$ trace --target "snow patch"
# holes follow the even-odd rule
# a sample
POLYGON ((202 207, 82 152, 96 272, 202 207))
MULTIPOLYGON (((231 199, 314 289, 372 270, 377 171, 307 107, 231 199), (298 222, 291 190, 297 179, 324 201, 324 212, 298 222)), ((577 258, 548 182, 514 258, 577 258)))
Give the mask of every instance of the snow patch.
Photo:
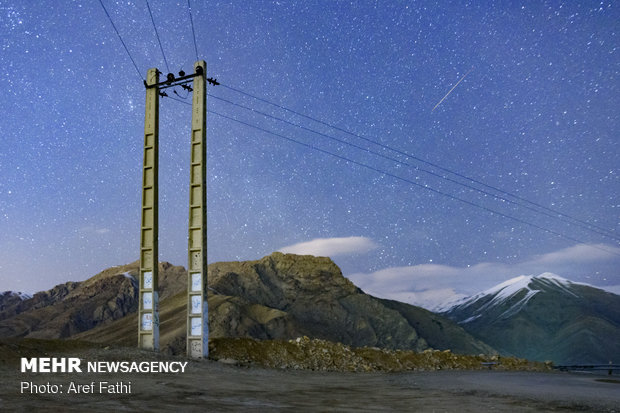
POLYGON ((22 300, 27 300, 32 298, 32 295, 27 293, 21 292, 9 291, 5 291, 1 293, 0 294, 2 296, 16 296, 22 300))
POLYGON ((528 302, 533 296, 540 292, 540 290, 532 290, 528 288, 528 290, 524 298, 520 300, 500 315, 500 318, 506 318, 510 316, 519 312, 528 302))
POLYGON ((459 322, 459 324, 463 324, 468 323, 477 319, 482 316, 480 315, 482 314, 477 314, 459 322))
POLYGON ((588 285, 581 283, 574 283, 566 279, 554 274, 550 273, 544 273, 534 278, 550 286, 559 288, 563 292, 576 297, 580 297, 571 290, 571 286, 575 284, 588 285))
MULTIPOLYGON (((447 311, 458 308, 466 307, 485 297, 494 297, 477 311, 480 312, 500 304, 519 292, 524 289, 531 291, 528 286, 533 276, 527 276, 523 275, 508 280, 473 296, 461 300, 453 304, 447 311)), ((526 299, 532 298, 533 294, 526 299)))
POLYGON ((30 294, 25 293, 21 292, 18 292, 14 294, 18 296, 19 296, 20 299, 24 300, 31 299, 33 296, 30 294))
POLYGON ((131 275, 129 271, 122 273, 122 275, 126 278, 128 278, 133 281, 136 281, 136 278, 132 275, 131 275))
POLYGON ((472 298, 471 296, 466 296, 462 294, 458 294, 448 300, 441 303, 431 308, 427 308, 432 312, 439 313, 447 312, 456 307, 459 306, 472 298))
POLYGON ((504 282, 481 293, 482 296, 489 295, 495 295, 494 301, 504 300, 510 297, 515 294, 519 291, 523 289, 529 290, 528 286, 531 281, 533 277, 529 276, 522 275, 508 280, 504 282))
POLYGON ((573 288, 574 285, 587 285, 589 284, 573 282, 555 274, 547 272, 537 276, 529 275, 522 275, 508 280, 473 296, 442 305, 442 312, 447 312, 460 309, 464 309, 484 299, 488 300, 485 304, 476 309, 473 315, 459 323, 467 323, 473 321, 492 308, 496 308, 505 304, 519 294, 525 294, 515 303, 513 303, 501 313, 500 318, 508 317, 520 312, 535 295, 542 292, 547 288, 578 297, 573 288))
POLYGON ((529 285, 534 277, 522 275, 506 281, 482 293, 480 297, 488 296, 492 296, 492 299, 478 310, 477 313, 480 314, 489 309, 499 306, 503 304, 521 292, 525 291, 525 296, 505 310, 500 316, 500 318, 508 317, 519 312, 529 301, 534 296, 541 291, 539 290, 533 290, 529 285))

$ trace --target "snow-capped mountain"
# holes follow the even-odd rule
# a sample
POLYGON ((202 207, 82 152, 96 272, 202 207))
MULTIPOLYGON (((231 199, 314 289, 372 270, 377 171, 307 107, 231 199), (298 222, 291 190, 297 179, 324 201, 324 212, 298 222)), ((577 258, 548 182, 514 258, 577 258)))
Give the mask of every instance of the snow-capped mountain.
POLYGON ((465 319, 458 320, 459 323, 466 323, 474 320, 486 312, 495 308, 501 309, 500 317, 506 318, 520 311, 528 302, 533 297, 537 294, 545 291, 556 290, 574 297, 578 297, 575 291, 572 291, 572 285, 586 285, 588 284, 575 283, 552 273, 544 273, 538 276, 527 276, 523 275, 508 280, 489 289, 470 297, 464 298, 452 304, 442 312, 471 312, 471 315, 465 319))
POLYGON ((475 295, 458 301, 442 312, 446 316, 456 321, 471 334, 504 353, 539 360, 552 360, 557 363, 606 363, 620 358, 620 296, 585 284, 573 282, 551 273, 546 273, 536 276, 519 276, 475 295))
POLYGON ((4 299, 8 299, 14 297, 17 299, 23 300, 32 298, 32 295, 25 293, 21 292, 9 291, 5 291, 1 293, 0 294, 0 298, 4 299))
POLYGON ((9 291, 5 291, 0 293, 0 321, 17 313, 23 307, 23 303, 28 300, 32 298, 32 296, 28 294, 20 292, 9 291))
POLYGON ((0 292, 0 312, 6 307, 20 302, 28 299, 32 298, 32 295, 25 293, 21 292, 9 291, 0 292))

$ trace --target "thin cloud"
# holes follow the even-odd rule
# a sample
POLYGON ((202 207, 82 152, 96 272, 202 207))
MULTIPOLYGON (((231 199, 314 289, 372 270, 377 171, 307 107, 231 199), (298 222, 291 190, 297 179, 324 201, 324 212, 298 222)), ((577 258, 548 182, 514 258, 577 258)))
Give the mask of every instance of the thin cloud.
MULTIPOLYGON (((592 283, 589 277, 593 275, 593 268, 606 268, 620 265, 620 258, 613 253, 620 253, 620 249, 606 245, 594 246, 581 244, 547 254, 536 256, 515 264, 485 262, 465 267, 431 264, 423 264, 414 266, 386 268, 372 273, 357 273, 348 275, 349 279, 366 292, 379 297, 402 301, 432 309, 436 308, 455 298, 472 295, 519 275, 537 275, 547 272, 555 273, 576 282, 592 283), (613 251, 612 255, 600 249, 613 251)), ((610 291, 615 287, 600 287, 610 291)))
POLYGON ((613 258, 612 254, 616 254, 620 255, 620 248, 610 246, 603 244, 597 244, 591 245, 583 244, 580 244, 557 251, 542 255, 536 258, 531 262, 535 263, 544 264, 564 263, 568 262, 579 263, 584 263, 593 261, 606 260, 613 258))
POLYGON ((339 255, 356 254, 365 253, 378 247, 370 238, 359 236, 353 236, 351 237, 327 238, 319 238, 306 242, 299 243, 284 247, 279 250, 281 252, 302 255, 327 256, 331 257, 339 255))

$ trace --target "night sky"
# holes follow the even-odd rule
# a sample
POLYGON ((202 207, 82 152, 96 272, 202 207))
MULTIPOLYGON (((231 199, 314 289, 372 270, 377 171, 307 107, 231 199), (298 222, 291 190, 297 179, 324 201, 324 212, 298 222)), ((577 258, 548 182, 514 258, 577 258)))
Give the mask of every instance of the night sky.
MULTIPOLYGON (((431 307, 451 297, 471 294, 515 276, 550 273, 620 292, 620 120, 619 55, 620 7, 612 1, 512 1, 508 2, 462 1, 190 1, 199 57, 207 62, 207 73, 223 84, 208 87, 208 262, 257 259, 276 250, 331 256, 347 276, 367 292, 431 307)), ((108 267, 138 259, 145 88, 141 80, 152 66, 164 72, 191 71, 196 58, 187 1, 149 0, 168 66, 164 61, 145 1, 102 0, 135 62, 135 68, 98 1, 0 0, 0 131, 0 290, 39 291, 70 280, 83 280, 108 267)), ((160 100, 160 260, 186 266, 189 166, 190 97, 179 87, 160 100)))

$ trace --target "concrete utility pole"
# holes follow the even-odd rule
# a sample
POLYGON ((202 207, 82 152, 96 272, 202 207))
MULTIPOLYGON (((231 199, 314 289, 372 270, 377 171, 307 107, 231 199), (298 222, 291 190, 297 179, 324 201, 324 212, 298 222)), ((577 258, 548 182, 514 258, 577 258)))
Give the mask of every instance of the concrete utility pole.
MULTIPOLYGON (((157 87, 146 88, 146 101, 143 164, 140 253, 139 294, 138 334, 138 347, 145 349, 159 351, 158 277, 158 150, 159 128, 159 92, 157 87)), ((150 69, 147 74, 147 80, 144 84, 154 85, 159 83, 159 71, 155 69, 150 69)))
POLYGON ((143 164, 140 258, 138 347, 145 349, 159 351, 158 276, 158 160, 159 96, 168 96, 160 90, 181 85, 186 90, 193 90, 190 160, 189 217, 188 252, 187 327, 187 355, 193 358, 206 358, 208 354, 207 254, 206 121, 206 84, 219 85, 216 79, 206 78, 206 61, 197 61, 194 66, 194 74, 187 75, 181 71, 177 79, 171 72, 167 75, 165 81, 159 82, 159 71, 155 68, 149 70, 144 84, 146 88, 146 105, 143 164), (193 89, 187 85, 193 78, 193 89))
POLYGON ((194 77, 193 84, 190 173, 189 208, 188 263, 187 340, 187 355, 193 358, 206 358, 208 354, 208 332, 207 271, 207 220, 206 153, 206 62, 200 60, 194 64, 195 73, 199 75, 194 77))

